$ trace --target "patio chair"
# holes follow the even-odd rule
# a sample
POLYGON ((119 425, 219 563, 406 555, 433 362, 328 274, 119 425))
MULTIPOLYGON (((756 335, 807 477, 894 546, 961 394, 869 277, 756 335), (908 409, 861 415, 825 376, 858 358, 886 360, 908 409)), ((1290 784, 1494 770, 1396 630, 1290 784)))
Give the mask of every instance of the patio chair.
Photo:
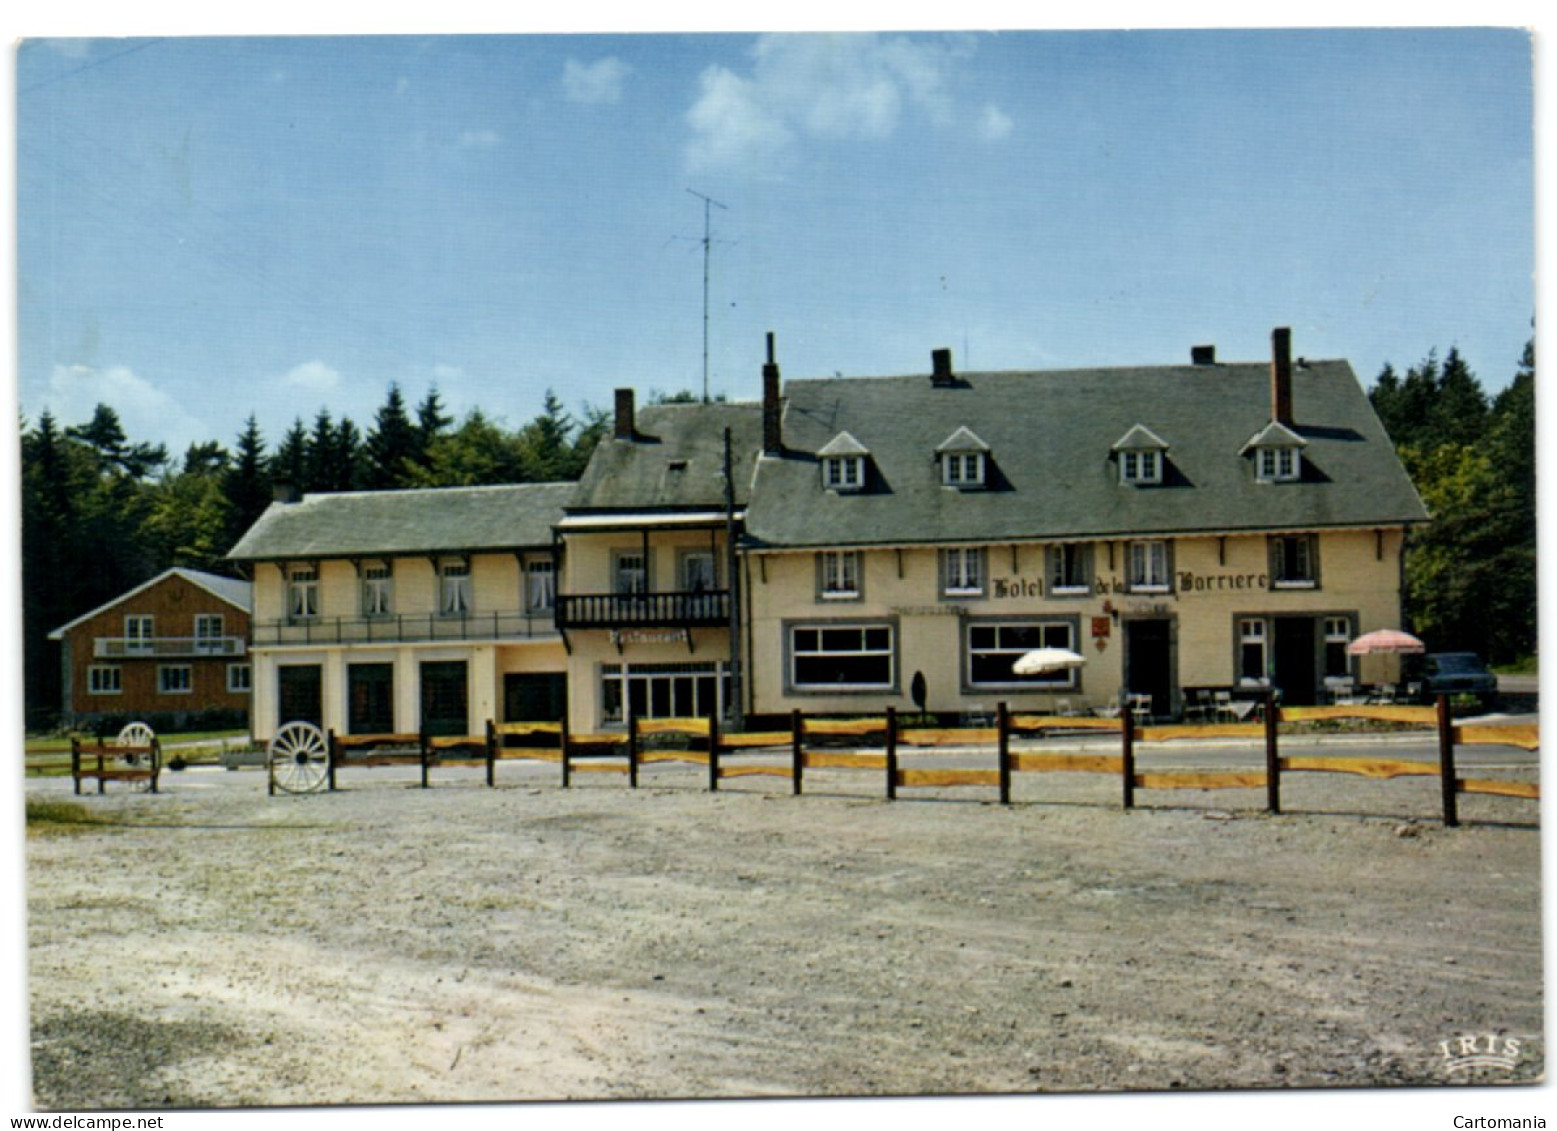
POLYGON ((1237 714, 1233 707, 1231 691, 1227 689, 1216 689, 1213 693, 1213 714, 1216 722, 1237 722, 1237 714))

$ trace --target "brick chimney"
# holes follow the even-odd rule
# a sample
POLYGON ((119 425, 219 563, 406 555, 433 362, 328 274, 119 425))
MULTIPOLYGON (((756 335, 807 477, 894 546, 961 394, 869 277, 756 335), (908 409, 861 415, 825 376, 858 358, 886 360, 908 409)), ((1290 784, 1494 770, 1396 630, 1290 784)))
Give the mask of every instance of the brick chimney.
POLYGON ((1216 347, 1211 344, 1191 346, 1191 361, 1193 365, 1200 366, 1216 365, 1216 347))
POLYGON ((613 438, 617 439, 630 440, 635 439, 635 396, 632 388, 617 388, 615 392, 615 412, 613 438))
POLYGON ((1293 425, 1293 403, 1291 345, 1291 328, 1280 327, 1272 330, 1272 357, 1271 380, 1272 419, 1287 426, 1293 425))
POLYGON ((932 367, 931 382, 934 387, 946 387, 954 384, 954 377, 952 369, 952 354, 950 349, 944 348, 932 349, 932 367))
POLYGON ((281 504, 294 504, 299 502, 300 497, 296 487, 291 481, 283 479, 273 480, 272 493, 273 502, 281 504))
POLYGON ((783 452, 782 423, 782 408, 779 367, 775 359, 775 335, 770 331, 767 335, 767 360, 762 369, 763 389, 762 411, 763 415, 763 453, 770 456, 781 456, 783 452))

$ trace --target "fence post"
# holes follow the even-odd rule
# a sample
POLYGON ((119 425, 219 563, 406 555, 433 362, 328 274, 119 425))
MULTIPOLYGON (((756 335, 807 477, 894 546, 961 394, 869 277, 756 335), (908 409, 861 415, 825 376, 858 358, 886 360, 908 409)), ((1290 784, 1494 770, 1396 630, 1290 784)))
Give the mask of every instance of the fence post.
POLYGON ((1278 748, 1278 728, 1277 709, 1274 694, 1267 689, 1263 694, 1264 731, 1265 744, 1267 805, 1268 811, 1274 814, 1280 814, 1280 766, 1278 748))
POLYGON ((159 792, 158 783, 162 762, 160 739, 153 735, 151 742, 149 792, 155 794, 159 792))
POLYGON ((708 721, 709 727, 708 739, 709 769, 709 791, 717 791, 719 787, 720 767, 720 756, 719 743, 720 739, 718 710, 716 706, 710 713, 708 721))
POLYGON ((327 756, 327 789, 332 792, 336 790, 336 770, 338 741, 334 731, 331 729, 326 732, 327 756))
POLYGON ((486 784, 490 788, 495 786, 495 768, 497 736, 494 720, 489 718, 486 722, 486 784))
POLYGON ((630 788, 636 789, 638 784, 638 720, 636 714, 629 710, 627 732, 628 781, 630 788))
POLYGON ((1001 700, 997 705, 997 742, 1000 804, 1010 804, 1011 770, 1009 744, 1009 717, 1007 703, 1001 700))
POLYGON ((803 719, 801 711, 797 708, 792 710, 791 725, 792 795, 797 796, 801 795, 804 763, 803 750, 803 719))
POLYGON ((425 789, 429 787, 429 763, 431 743, 431 737, 425 726, 418 732, 418 738, 421 773, 421 788, 425 789))
POLYGON ((1449 697, 1446 693, 1437 693, 1436 705, 1444 820, 1445 827, 1454 827, 1459 824, 1457 810, 1457 785, 1452 718, 1449 697))
POLYGON ((81 792, 80 762, 81 756, 79 737, 71 735, 71 769, 74 786, 74 793, 79 796, 81 792))
POLYGON ((570 740, 568 717, 565 709, 561 720, 560 739, 561 784, 563 788, 569 788, 570 782, 569 750, 570 740))
POLYGON ((105 768, 105 748, 104 739, 99 735, 96 756, 96 762, 98 791, 100 795, 104 793, 106 784, 104 776, 105 768))
POLYGON ((886 709, 886 798, 893 801, 896 797, 897 775, 897 721, 895 707, 889 705, 886 709))
POLYGON ((1134 726, 1132 714, 1127 705, 1120 715, 1121 720, 1123 791, 1123 808, 1128 809, 1134 808, 1134 784, 1135 769, 1134 746, 1134 726))

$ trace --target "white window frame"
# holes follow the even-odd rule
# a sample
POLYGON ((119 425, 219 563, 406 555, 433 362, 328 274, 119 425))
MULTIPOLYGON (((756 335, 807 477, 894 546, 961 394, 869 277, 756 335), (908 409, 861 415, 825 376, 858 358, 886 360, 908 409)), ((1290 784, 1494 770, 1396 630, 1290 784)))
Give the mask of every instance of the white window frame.
POLYGON ((226 668, 226 688, 229 693, 236 694, 247 694, 252 692, 252 672, 251 665, 247 663, 229 663, 226 668))
POLYGON ((129 614, 124 617, 124 649, 126 655, 147 655, 152 653, 154 647, 153 642, 155 631, 155 616, 150 614, 129 614))
POLYGON ((193 670, 190 664, 164 664, 157 667, 157 690, 159 695, 178 695, 193 694, 193 670), (175 686, 180 683, 184 686, 175 686))
POLYGON ((389 562, 363 566, 361 585, 363 617, 370 619, 393 616, 393 567, 389 562))
POLYGON ((945 547, 941 551, 942 596, 955 598, 982 597, 985 592, 985 550, 981 546, 945 547))
POLYGON ((718 555, 711 549, 683 550, 679 564, 679 585, 683 592, 712 592, 718 588, 718 555))
POLYGON ((555 563, 551 557, 539 557, 525 560, 525 609, 531 613, 551 613, 556 607, 556 578, 555 563))
POLYGON ((860 455, 823 457, 823 477, 824 485, 828 490, 844 492, 860 491, 864 485, 864 457, 860 455))
POLYGON ((1309 590, 1318 588, 1318 539, 1312 534, 1289 534, 1285 535, 1271 535, 1271 588, 1282 590, 1309 590), (1298 565, 1298 576, 1286 577, 1288 547, 1301 547, 1298 565))
POLYGON ((1326 616, 1324 622, 1325 676, 1344 676, 1350 674, 1351 666, 1345 648, 1352 639, 1352 622, 1349 616, 1326 616), (1335 646, 1341 647, 1342 665, 1340 671, 1330 671, 1329 655, 1330 649, 1335 646))
POLYGON ((1127 547, 1129 591, 1139 593, 1166 593, 1171 591, 1171 564, 1169 558, 1169 542, 1164 539, 1144 539, 1130 542, 1127 547))
POLYGON ((440 615, 447 617, 467 617, 473 610, 473 592, 471 567, 469 561, 441 562, 439 572, 440 591, 439 596, 440 615))
POLYGON ((225 635, 225 620, 223 614, 211 613, 202 613, 194 615, 195 651, 205 653, 219 653, 222 649, 222 642, 225 635))
POLYGON ((1033 676, 1018 676, 1011 671, 1005 679, 980 681, 974 677, 974 655, 999 657, 999 662, 1007 671, 1015 661, 1035 646, 1032 642, 1020 643, 1002 641, 1002 635, 1008 630, 1036 630, 1041 642, 1038 646, 1075 650, 1078 627, 1072 619, 1038 618, 1020 620, 968 621, 962 642, 966 685, 969 690, 1001 689, 1074 690, 1078 685, 1078 672, 1074 667, 1033 676), (992 631, 995 635, 994 644, 975 648, 975 635, 992 631))
POLYGON ((600 714, 602 727, 625 726, 634 688, 642 686, 645 711, 636 718, 686 717, 705 718, 717 711, 721 718, 728 719, 731 690, 729 665, 726 661, 707 662, 644 664, 605 664, 600 667, 600 714), (712 682, 713 703, 708 701, 707 682, 712 682), (691 701, 690 710, 677 710, 686 699, 691 701), (657 709, 656 700, 664 700, 665 712, 657 709))
POLYGON ((1288 446, 1276 447, 1261 447, 1257 450, 1256 477, 1260 482, 1286 482, 1295 481, 1300 478, 1301 454, 1296 448, 1288 446))
POLYGON ((1161 452, 1154 449, 1144 450, 1125 450, 1120 453, 1120 477, 1122 483, 1135 485, 1146 484, 1157 484, 1161 482, 1163 461, 1161 452))
POLYGON ((123 693, 122 669, 120 665, 89 665, 87 671, 87 694, 99 696, 119 695, 123 693))
POLYGON ((889 622, 849 623, 821 623, 799 623, 788 626, 786 639, 789 651, 789 687, 795 693, 842 692, 880 692, 894 690, 897 679, 896 626, 889 622), (799 670, 802 659, 811 656, 883 657, 886 665, 885 678, 879 682, 859 683, 806 683, 801 681, 799 670), (802 650, 800 636, 804 633, 815 633, 816 647, 802 650), (825 647, 828 643, 837 644, 857 633, 856 648, 825 647), (885 645, 870 645, 870 634, 886 633, 885 645))
POLYGON ((650 559, 647 550, 636 548, 614 551, 612 564, 613 592, 620 596, 643 595, 649 593, 650 569, 650 559))
POLYGON ((818 593, 821 599, 830 601, 847 600, 859 600, 862 595, 861 577, 862 557, 859 550, 824 550, 817 553, 818 573, 818 593))
POLYGON ((1255 617, 1245 617, 1238 620, 1238 643, 1239 647, 1236 674, 1240 683, 1252 678, 1262 683, 1268 681, 1269 665, 1269 638, 1266 619, 1255 617), (1245 674, 1244 655, 1249 648, 1259 648, 1259 676, 1251 677, 1245 674))
POLYGON ((1074 542, 1051 545, 1048 549, 1049 559, 1049 591, 1052 596, 1080 596, 1091 595, 1092 583, 1089 573, 1090 548, 1087 543, 1074 542), (1070 577, 1072 565, 1081 576, 1080 583, 1074 583, 1070 577))
POLYGON ((321 613, 320 598, 319 571, 316 566, 289 568, 287 575, 287 598, 288 620, 296 622, 318 619, 321 613))
POLYGON ((952 452, 944 455, 942 459, 943 484, 963 489, 983 487, 985 483, 985 455, 981 452, 952 452))

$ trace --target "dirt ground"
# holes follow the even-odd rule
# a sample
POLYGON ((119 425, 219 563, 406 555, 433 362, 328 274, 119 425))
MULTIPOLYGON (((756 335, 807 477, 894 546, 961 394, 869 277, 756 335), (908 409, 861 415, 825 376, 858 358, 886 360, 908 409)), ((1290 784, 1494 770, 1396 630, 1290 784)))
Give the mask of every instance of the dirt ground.
MULTIPOLYGON (((395 769, 345 771, 338 794, 267 798, 259 772, 169 775, 158 797, 119 789, 81 802, 113 823, 27 839, 29 971, 35 1104, 49 1110, 608 1098, 745 1097, 1418 1085, 1539 1081, 1544 1073, 1538 810, 1527 801, 1464 797, 1459 829, 1440 827, 1436 781, 1307 775, 1283 786, 1288 816, 1265 816, 1262 791, 1151 793, 1123 812, 1114 781, 1091 775, 1022 775, 1009 808, 983 800, 988 790, 929 791, 890 803, 855 775, 815 773, 801 799, 773 779, 738 779, 711 795, 697 770, 657 774, 634 792, 618 777, 582 775, 572 790, 504 768, 499 789, 450 771, 424 792, 395 769), (1474 1033, 1519 1042, 1515 1066, 1449 1072, 1440 1043, 1474 1033)), ((28 783, 29 796, 68 797, 69 783, 28 783)))

